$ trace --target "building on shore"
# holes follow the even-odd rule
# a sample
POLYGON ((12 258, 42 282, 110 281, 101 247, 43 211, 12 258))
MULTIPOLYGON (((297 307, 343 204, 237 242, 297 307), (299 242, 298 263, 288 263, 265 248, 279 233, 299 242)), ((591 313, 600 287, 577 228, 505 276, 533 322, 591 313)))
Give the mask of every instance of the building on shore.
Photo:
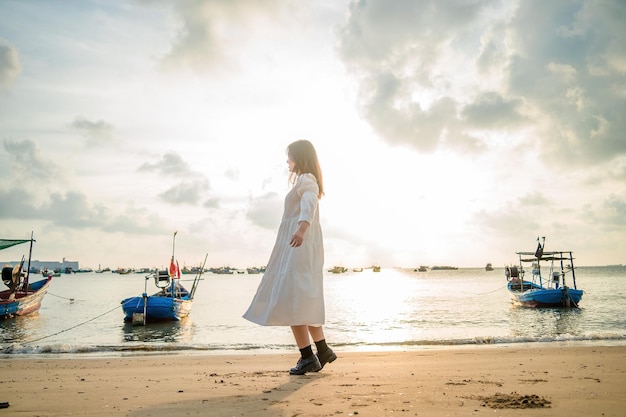
MULTIPOLYGON (((77 271, 79 270, 79 261, 69 261, 64 258, 61 262, 57 261, 47 261, 31 260, 30 265, 30 271, 35 274, 44 270, 65 272, 66 270, 77 271)), ((14 266, 20 264, 21 261, 12 261, 10 262, 3 262, 2 265, 5 266, 14 266)), ((24 269, 28 268, 26 264, 29 261, 25 261, 24 269)))

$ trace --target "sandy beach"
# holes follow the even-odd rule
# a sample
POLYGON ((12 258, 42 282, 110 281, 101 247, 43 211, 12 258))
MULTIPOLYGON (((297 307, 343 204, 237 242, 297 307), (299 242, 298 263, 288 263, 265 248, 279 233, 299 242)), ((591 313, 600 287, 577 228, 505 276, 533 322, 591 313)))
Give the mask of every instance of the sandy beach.
POLYGON ((151 355, 97 358, 74 358, 48 359, 8 356, 0 358, 0 403, 9 402, 8 408, 0 409, 0 416, 69 416, 73 415, 146 417, 155 416, 422 416, 623 416, 626 408, 626 347, 525 346, 494 346, 390 352, 337 352, 339 359, 319 372, 300 376, 290 376, 287 371, 296 362, 297 354, 199 355, 151 355))

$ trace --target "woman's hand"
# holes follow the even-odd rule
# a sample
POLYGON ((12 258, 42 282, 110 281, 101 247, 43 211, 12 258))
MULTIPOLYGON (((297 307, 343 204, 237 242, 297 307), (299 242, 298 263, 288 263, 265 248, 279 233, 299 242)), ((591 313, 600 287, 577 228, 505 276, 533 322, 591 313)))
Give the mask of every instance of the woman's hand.
POLYGON ((299 223, 299 226, 295 233, 292 236, 290 242, 290 246, 294 247, 298 247, 302 245, 304 238, 305 234, 309 227, 310 226, 308 222, 304 221, 303 221, 299 223))

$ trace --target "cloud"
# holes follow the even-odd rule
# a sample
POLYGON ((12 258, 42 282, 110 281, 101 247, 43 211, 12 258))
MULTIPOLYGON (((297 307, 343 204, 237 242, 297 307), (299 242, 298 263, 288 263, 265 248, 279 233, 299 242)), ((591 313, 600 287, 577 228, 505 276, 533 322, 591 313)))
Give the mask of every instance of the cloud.
POLYGON ((86 195, 78 192, 69 192, 65 194, 57 193, 52 193, 44 203, 38 204, 34 203, 35 199, 31 193, 18 188, 0 191, 0 212, 3 218, 13 219, 44 220, 59 226, 75 228, 94 227, 102 226, 105 220, 105 209, 101 206, 96 206, 89 203, 86 195))
POLYGON ((362 85, 360 95, 360 102, 361 112, 377 132, 391 143, 399 144, 408 143, 422 150, 434 149, 441 140, 446 127, 450 127, 453 123, 449 115, 456 113, 456 103, 448 97, 435 101, 427 110, 418 105, 409 103, 401 107, 395 104, 409 95, 407 84, 402 80, 389 73, 377 74, 375 78, 362 85))
POLYGON ((478 230, 492 230, 501 236, 521 236, 526 235, 535 231, 545 231, 554 219, 558 218, 557 213, 563 210, 554 206, 546 196, 538 191, 521 196, 507 203, 502 208, 495 208, 491 211, 485 210, 481 210, 474 214, 474 222, 478 230), (554 217, 544 215, 549 211, 554 217))
POLYGON ((17 141, 7 140, 3 141, 4 150, 9 154, 8 162, 9 160, 11 178, 18 183, 33 181, 40 183, 58 182, 63 176, 62 172, 58 166, 43 156, 36 142, 28 140, 17 141))
POLYGON ((104 221, 104 207, 89 203, 87 196, 78 192, 69 192, 64 195, 57 193, 51 195, 49 205, 42 207, 40 210, 42 217, 50 220, 61 226, 65 226, 77 228, 102 226, 104 221))
POLYGON ((148 172, 156 171, 161 175, 169 177, 183 177, 186 179, 170 187, 166 190, 158 194, 159 199, 167 203, 173 205, 188 204, 195 205, 204 199, 203 207, 219 207, 219 201, 214 198, 206 197, 211 191, 210 181, 204 174, 193 171, 188 163, 178 154, 174 152, 169 152, 164 154, 159 162, 153 163, 144 163, 139 167, 139 171, 148 172))
POLYGON ((8 86, 15 80, 22 70, 18 52, 15 48, 14 48, 4 40, 0 38, 0 88, 8 86))
POLYGON ((165 222, 156 215, 143 209, 127 209, 123 214, 113 214, 110 208, 104 205, 91 203, 86 195, 80 192, 74 191, 63 193, 53 193, 42 203, 36 203, 35 195, 21 188, 0 190, 0 217, 4 220, 18 219, 31 221, 41 221, 61 229, 85 229, 89 228, 98 229, 109 232, 123 232, 145 234, 159 234, 167 230, 164 226, 165 222))
POLYGON ((180 155, 175 152, 169 152, 164 154, 159 162, 153 163, 145 163, 140 166, 138 170, 145 172, 155 171, 162 175, 169 176, 184 176, 192 173, 190 166, 186 163, 180 155))
POLYGON ((1 189, 0 187, 0 216, 3 220, 14 219, 28 219, 39 218, 38 211, 35 207, 31 206, 32 196, 22 188, 15 188, 1 189))
POLYGON ((623 229, 626 229, 626 196, 621 196, 614 194, 608 196, 595 208, 589 205, 585 207, 582 216, 584 219, 589 220, 598 227, 610 232, 621 231, 618 233, 623 233, 623 229))
POLYGON ((194 1, 176 2, 174 8, 180 19, 180 26, 177 37, 173 43, 171 50, 162 58, 161 65, 166 69, 189 68, 200 73, 209 71, 226 70, 231 70, 239 58, 237 52, 239 48, 243 43, 259 33, 257 29, 262 21, 274 21, 279 18, 279 13, 286 0, 268 0, 261 2, 254 0, 235 0, 231 1, 215 0, 205 0, 203 1, 194 1))
POLYGON ((87 146, 97 146, 104 145, 111 142, 113 137, 113 125, 110 124, 102 120, 96 121, 92 121, 82 117, 78 117, 71 123, 71 128, 82 135, 87 141, 87 146))
POLYGON ((195 205, 200 201, 203 195, 207 194, 210 190, 209 182, 205 179, 200 179, 198 180, 182 182, 159 194, 159 197, 164 201, 172 205, 189 204, 195 205))
POLYGON ((148 210, 141 208, 137 208, 132 205, 125 208, 123 213, 108 217, 106 223, 102 226, 102 230, 109 232, 116 232, 131 233, 147 235, 161 235, 169 232, 167 222, 157 214, 149 212, 148 210))
MULTIPOLYGON (((550 193, 550 198, 539 192, 532 192, 510 201, 501 206, 477 211, 473 216, 472 223, 477 234, 487 234, 494 242, 494 247, 505 247, 518 243, 523 239, 535 236, 549 236, 552 243, 560 242, 570 247, 585 247, 583 257, 588 257, 593 252, 602 248, 600 256, 619 257, 623 247, 623 238, 626 227, 626 194, 620 191, 586 203, 577 196, 570 198, 559 198, 550 193), (569 204, 572 200, 575 204, 569 204)), ((512 246, 511 251, 520 249, 512 246)))
POLYGON ((347 19, 337 32, 338 53, 347 69, 357 80, 360 113, 382 138, 392 144, 408 144, 422 151, 431 151, 443 147, 480 152, 487 148, 487 140, 494 132, 504 136, 511 131, 532 132, 527 141, 536 143, 545 161, 573 165, 600 164, 626 153, 624 106, 626 101, 626 40, 622 29, 626 6, 623 2, 524 1, 519 3, 479 2, 462 0, 443 2, 432 0, 387 2, 383 0, 351 1, 347 19))
POLYGON ((549 199, 542 194, 538 192, 533 193, 522 196, 518 199, 519 204, 524 207, 536 206, 538 207, 545 206, 549 205, 549 199))
POLYGON ((229 179, 236 182, 239 181, 240 177, 240 172, 238 169, 234 169, 230 168, 225 171, 224 176, 229 179))
POLYGON ((537 2, 522 2, 511 24, 512 41, 516 51, 511 61, 510 78, 510 89, 512 93, 522 96, 541 118, 542 145, 541 149, 544 159, 572 163, 602 163, 626 152, 626 142, 623 138, 623 132, 626 126, 622 111, 626 102, 626 84, 624 80, 624 67, 615 63, 626 59, 626 42, 620 22, 626 11, 626 4, 619 2, 583 2, 575 3, 560 1, 547 3, 537 2), (527 30, 529 21, 535 21, 532 32, 527 30))
POLYGON ((0 177, 0 218, 6 221, 17 220, 26 220, 33 223, 40 222, 60 228, 83 229, 93 228, 111 232, 125 231, 143 234, 153 234, 163 230, 163 220, 144 210, 129 210, 121 214, 116 214, 115 209, 105 204, 94 203, 87 194, 77 190, 68 189, 69 182, 64 170, 52 160, 44 155, 35 141, 31 140, 13 141, 3 141, 2 170, 9 174, 0 177))
POLYGON ((202 206, 205 208, 218 208, 220 207, 219 203, 219 199, 215 197, 213 197, 206 199, 202 204, 202 206))
POLYGON ((493 91, 489 91, 477 95, 474 101, 468 104, 461 109, 461 117, 466 120, 469 125, 476 128, 491 129, 499 128, 504 129, 511 129, 522 124, 526 118, 523 113, 523 100, 520 98, 507 98, 493 91))
MULTIPOLYGON (((364 2, 351 2, 348 20, 338 32, 339 41, 338 52, 347 68, 359 79, 359 106, 365 117, 383 138, 393 143, 407 143, 421 150, 433 150, 445 140, 446 132, 459 132, 462 121, 459 116, 465 101, 471 99, 478 87, 472 84, 472 69, 467 66, 469 58, 462 52, 464 38, 476 38, 475 27, 484 23, 484 15, 494 2, 477 3, 462 1, 445 2, 427 1, 418 2, 408 1, 390 3, 378 0, 364 2)), ((459 139, 452 139, 449 143, 459 143, 459 139)))

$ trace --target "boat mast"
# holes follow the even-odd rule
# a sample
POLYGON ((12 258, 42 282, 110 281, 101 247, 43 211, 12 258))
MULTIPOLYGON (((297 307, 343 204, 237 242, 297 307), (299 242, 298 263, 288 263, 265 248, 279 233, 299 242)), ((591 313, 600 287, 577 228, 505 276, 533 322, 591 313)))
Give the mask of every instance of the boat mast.
POLYGON ((572 270, 572 279, 574 287, 574 289, 577 289, 575 275, 575 270, 573 260, 573 255, 571 251, 569 252, 570 258, 570 266, 572 270))
POLYGON ((172 272, 171 266, 175 264, 175 240, 177 232, 176 230, 173 235, 172 255, 171 260, 170 267, 171 281, 171 294, 172 298, 175 298, 175 288, 176 290, 175 281, 175 277, 179 274, 172 272))
POLYGON ((34 240, 33 237, 33 231, 31 231, 30 245, 28 263, 27 267, 27 271, 25 275, 24 286, 24 291, 28 291, 28 284, 30 272, 31 261, 33 245, 34 240))
POLYGON ((537 249, 535 253, 535 257, 537 258, 537 268, 539 276, 539 285, 543 287, 543 279, 541 271, 541 259, 543 255, 545 246, 545 237, 541 237, 541 242, 539 237, 537 238, 538 244, 538 245, 537 249))
POLYGON ((208 252, 205 256, 205 258, 201 268, 199 272, 195 278, 193 283, 192 288, 189 294, 189 299, 191 300, 194 298, 195 292, 197 288, 198 283, 204 271, 206 263, 208 256, 208 252))
POLYGON ((177 232, 176 230, 173 235, 173 243, 172 256, 171 260, 174 261, 175 249, 175 239, 177 232))

